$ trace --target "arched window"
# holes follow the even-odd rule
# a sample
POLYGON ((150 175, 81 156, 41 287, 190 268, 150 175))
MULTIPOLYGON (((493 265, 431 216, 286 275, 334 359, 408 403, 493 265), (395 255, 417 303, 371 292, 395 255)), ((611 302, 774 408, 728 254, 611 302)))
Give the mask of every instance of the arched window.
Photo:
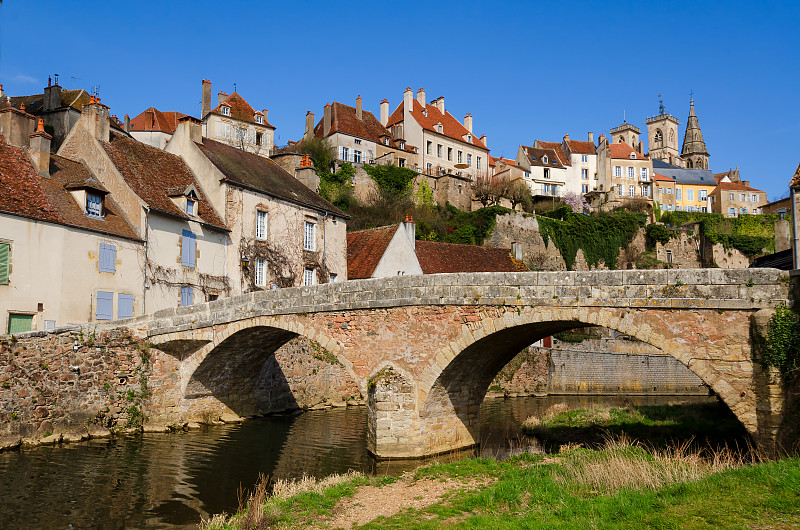
POLYGON ((691 159, 687 161, 687 168, 693 168, 693 163, 691 159))
POLYGON ((625 140, 624 136, 620 136, 618 140, 619 143, 623 143, 625 140))
POLYGON ((696 163, 696 167, 700 169, 704 169, 704 164, 702 159, 698 158, 696 163))
POLYGON ((654 142, 656 147, 661 147, 663 143, 663 134, 661 130, 657 129, 654 136, 654 142))
POLYGON ((674 146, 675 144, 675 137, 674 130, 670 129, 669 134, 669 144, 670 146, 674 146))

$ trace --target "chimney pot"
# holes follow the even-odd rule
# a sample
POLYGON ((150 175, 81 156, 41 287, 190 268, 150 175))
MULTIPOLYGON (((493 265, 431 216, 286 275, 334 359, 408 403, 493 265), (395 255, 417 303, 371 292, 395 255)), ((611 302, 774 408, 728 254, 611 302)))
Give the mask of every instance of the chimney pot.
POLYGON ((362 98, 359 94, 356 100, 356 116, 358 120, 362 120, 362 98))
POLYGON ((44 131, 43 119, 39 119, 37 125, 36 131, 29 135, 29 156, 34 166, 41 177, 48 178, 49 174, 50 150, 52 137, 44 131))
POLYGON ((413 218, 410 214, 406 214, 404 223, 402 228, 407 237, 412 248, 415 252, 415 238, 416 240, 415 224, 413 218))

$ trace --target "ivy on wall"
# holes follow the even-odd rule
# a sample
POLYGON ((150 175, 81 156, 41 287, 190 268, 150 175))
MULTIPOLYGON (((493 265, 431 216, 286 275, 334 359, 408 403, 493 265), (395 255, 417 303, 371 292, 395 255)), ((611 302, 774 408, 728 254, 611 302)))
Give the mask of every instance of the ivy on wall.
POLYGON ((636 233, 647 221, 647 215, 622 211, 618 211, 596 215, 575 214, 566 206, 538 217, 539 228, 546 247, 551 240, 562 255, 568 270, 573 270, 578 249, 582 250, 589 267, 598 267, 602 262, 610 269, 616 268, 620 250, 630 244, 636 233))
POLYGON ((788 383, 791 377, 800 367, 800 320, 797 315, 782 304, 776 310, 769 322, 767 335, 764 348, 763 364, 767 367, 776 367, 784 378, 784 383, 788 383))
POLYGON ((761 215, 744 215, 734 218, 730 218, 718 213, 684 212, 667 212, 662 215, 662 221, 667 224, 678 226, 691 222, 699 222, 700 234, 713 243, 721 243, 726 250, 734 248, 749 256, 754 256, 764 251, 775 252, 774 237, 774 222, 778 220, 778 216, 769 214, 761 215))

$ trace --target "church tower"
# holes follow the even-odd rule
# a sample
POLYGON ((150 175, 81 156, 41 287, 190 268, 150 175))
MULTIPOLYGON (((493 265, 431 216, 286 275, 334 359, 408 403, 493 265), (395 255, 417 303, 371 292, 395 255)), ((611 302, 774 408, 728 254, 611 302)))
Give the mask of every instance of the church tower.
POLYGON ((686 163, 686 168, 709 169, 708 162, 709 154, 706 147, 695 111, 692 98, 690 105, 690 111, 685 131, 681 157, 686 163))
POLYGON ((648 156, 652 159, 657 159, 683 168, 685 164, 681 158, 677 147, 678 137, 678 127, 680 124, 677 118, 667 113, 663 104, 663 100, 660 100, 659 111, 659 115, 646 119, 646 123, 648 131, 648 156))

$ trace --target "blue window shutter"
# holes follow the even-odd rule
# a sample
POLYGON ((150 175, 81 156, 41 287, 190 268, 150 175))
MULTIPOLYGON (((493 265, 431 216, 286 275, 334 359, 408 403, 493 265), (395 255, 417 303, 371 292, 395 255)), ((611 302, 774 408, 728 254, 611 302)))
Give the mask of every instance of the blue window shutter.
POLYGON ((113 320, 113 292, 98 291, 96 298, 96 320, 113 320))
POLYGON ((196 235, 189 230, 183 230, 182 234, 181 255, 181 265, 189 267, 195 267, 195 245, 196 235))
POLYGON ((131 318, 133 314, 134 296, 130 294, 124 294, 120 293, 118 296, 118 302, 117 315, 118 319, 131 318))
POLYGON ((193 305, 193 287, 181 287, 181 292, 180 305, 184 306, 193 305))
POLYGON ((100 243, 99 248, 99 271, 114 273, 115 271, 115 267, 116 249, 114 245, 100 243))

